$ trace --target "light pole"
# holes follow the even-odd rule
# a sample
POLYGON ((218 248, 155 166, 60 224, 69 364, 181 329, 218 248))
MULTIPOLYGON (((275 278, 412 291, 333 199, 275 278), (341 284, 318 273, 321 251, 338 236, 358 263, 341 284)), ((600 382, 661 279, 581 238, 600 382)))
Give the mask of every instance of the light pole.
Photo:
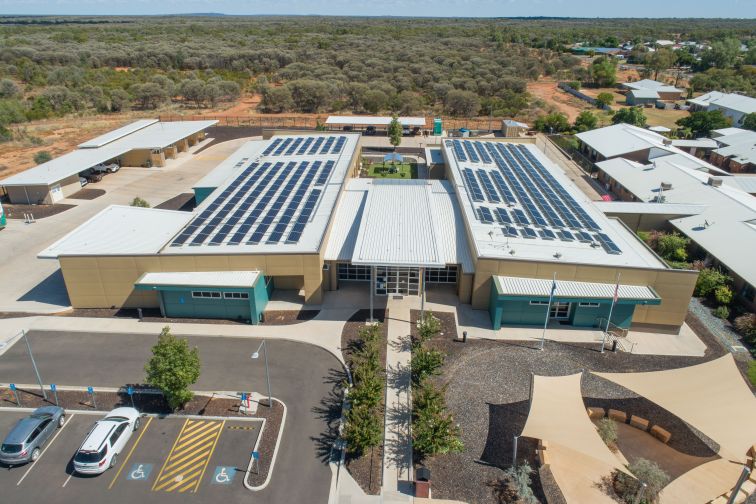
POLYGON ((266 342, 264 339, 257 350, 251 355, 251 359, 258 359, 260 354, 260 350, 263 350, 265 363, 265 367, 266 379, 268 391, 268 406, 272 408, 272 398, 271 393, 269 372, 267 354, 267 347, 266 342))
POLYGON ((25 330, 22 330, 22 334, 26 344, 31 361, 40 387, 43 395, 44 400, 47 400, 47 396, 33 355, 29 340, 25 330))

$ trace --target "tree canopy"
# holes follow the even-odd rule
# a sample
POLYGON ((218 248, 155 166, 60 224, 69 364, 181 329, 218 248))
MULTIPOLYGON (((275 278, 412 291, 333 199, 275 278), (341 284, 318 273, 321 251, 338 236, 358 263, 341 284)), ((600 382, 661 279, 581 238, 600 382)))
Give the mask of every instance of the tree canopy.
POLYGON ((690 116, 676 120, 676 124, 690 131, 693 137, 697 137, 708 136, 712 130, 729 127, 731 124, 731 120, 723 114, 721 110, 714 110, 710 111, 699 111, 691 113, 690 116))

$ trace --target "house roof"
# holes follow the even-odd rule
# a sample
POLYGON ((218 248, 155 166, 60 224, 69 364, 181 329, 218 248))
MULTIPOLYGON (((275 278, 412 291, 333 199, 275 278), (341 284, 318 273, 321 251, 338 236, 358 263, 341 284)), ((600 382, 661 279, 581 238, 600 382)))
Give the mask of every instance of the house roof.
MULTIPOLYGON (((0 186, 51 185, 76 174, 98 164, 107 162, 133 150, 141 150, 162 149, 176 143, 180 140, 216 124, 217 120, 204 121, 156 122, 150 125, 142 127, 128 134, 117 133, 113 132, 117 139, 110 139, 107 134, 92 140, 92 146, 87 148, 81 148, 42 164, 24 171, 0 181, 0 186), (108 141, 97 148, 94 144, 100 144, 108 141)), ((124 127, 128 129, 131 125, 124 127)))
POLYGON ((660 97, 656 90, 652 89, 640 88, 642 89, 634 89, 630 90, 628 94, 636 98, 649 99, 659 99, 660 97))
POLYGON ((631 82, 627 82, 622 85, 626 88, 636 90, 642 90, 642 89, 668 93, 682 93, 682 90, 661 82, 649 79, 642 79, 642 80, 631 82))
MULTIPOLYGON (((603 201, 594 203, 603 213, 612 214, 638 214, 661 215, 669 216, 674 215, 678 216, 699 215, 705 211, 707 207, 704 205, 680 203, 660 203, 638 202, 612 201, 603 201)), ((722 177, 726 179, 735 177, 722 177)))
POLYGON ((756 98, 732 93, 724 93, 713 91, 693 99, 687 101, 702 106, 718 108, 725 108, 745 114, 756 112, 756 98))
POLYGON ((658 133, 624 123, 613 125, 576 134, 575 136, 605 157, 610 158, 655 147, 662 147, 666 138, 658 133))
POLYGON ((212 271, 208 272, 148 272, 143 274, 134 284, 138 286, 153 287, 169 286, 184 287, 203 287, 220 288, 224 287, 233 288, 250 288, 254 286, 260 275, 259 271, 212 271))

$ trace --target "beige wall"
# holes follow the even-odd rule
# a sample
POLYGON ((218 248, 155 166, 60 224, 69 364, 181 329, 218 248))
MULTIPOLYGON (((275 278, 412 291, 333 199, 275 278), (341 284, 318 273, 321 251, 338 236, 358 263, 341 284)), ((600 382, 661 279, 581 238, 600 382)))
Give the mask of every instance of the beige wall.
POLYGON ((128 152, 121 156, 121 166, 140 167, 146 164, 146 162, 150 160, 151 154, 151 150, 133 150, 128 152))
POLYGON ((161 150, 157 152, 151 152, 150 157, 151 165, 154 167, 161 167, 165 166, 165 151, 161 150))
POLYGON ((283 276, 284 285, 290 285, 294 288, 304 287, 306 303, 321 303, 322 266, 318 255, 191 255, 151 256, 61 257, 60 264, 72 306, 79 308, 122 307, 158 307, 158 301, 153 292, 135 291, 133 285, 143 273, 165 271, 215 271, 260 270, 267 276, 274 276, 275 287, 282 288, 278 278, 283 276))
POLYGON ((495 275, 550 279, 556 273, 557 279, 592 282, 615 283, 617 273, 620 273, 620 283, 632 285, 647 285, 653 288, 663 301, 657 306, 638 306, 635 311, 633 323, 679 326, 683 323, 698 274, 698 271, 676 270, 657 270, 576 264, 558 264, 547 262, 524 261, 513 259, 502 260, 480 259, 477 263, 473 285, 472 306, 477 309, 488 309, 491 284, 491 277, 495 275))
POLYGON ((22 204, 28 204, 49 203, 49 187, 45 185, 40 186, 10 186, 6 187, 6 190, 11 203, 22 204))

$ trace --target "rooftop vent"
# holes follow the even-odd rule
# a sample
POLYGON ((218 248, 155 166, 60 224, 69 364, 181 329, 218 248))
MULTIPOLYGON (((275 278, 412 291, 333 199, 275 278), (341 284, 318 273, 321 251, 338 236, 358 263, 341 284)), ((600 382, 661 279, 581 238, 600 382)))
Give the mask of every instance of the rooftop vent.
POLYGON ((670 146, 672 144, 672 140, 668 138, 664 138, 662 141, 663 145, 668 146, 670 146))
POLYGON ((666 182, 662 182, 661 185, 661 190, 664 191, 668 191, 672 189, 672 183, 666 182))
POLYGON ((722 179, 721 178, 713 177, 709 177, 708 180, 708 185, 715 187, 721 187, 722 183, 722 179))

